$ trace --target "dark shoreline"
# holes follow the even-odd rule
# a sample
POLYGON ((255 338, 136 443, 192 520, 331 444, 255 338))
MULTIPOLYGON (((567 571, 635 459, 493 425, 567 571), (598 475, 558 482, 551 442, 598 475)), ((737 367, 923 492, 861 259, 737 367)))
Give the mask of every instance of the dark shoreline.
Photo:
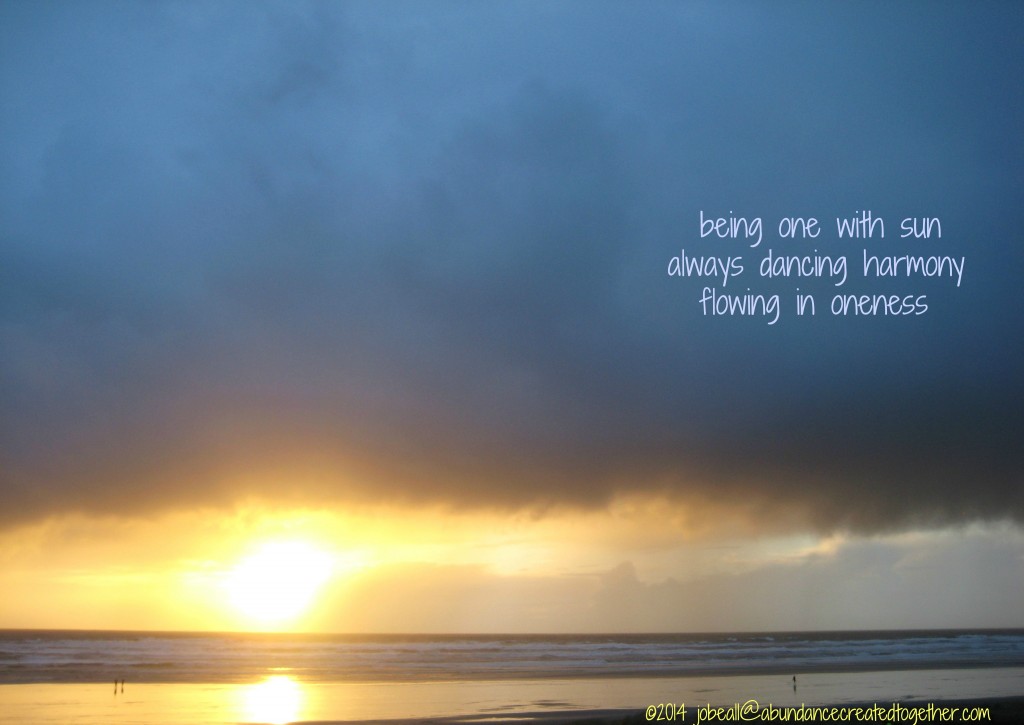
MULTIPOLYGON (((611 710, 596 710, 533 712, 506 714, 484 714, 439 718, 346 721, 299 721, 290 725, 370 725, 375 723, 385 725, 647 725, 658 720, 648 720, 644 709, 615 709, 611 710)), ((1024 695, 985 699, 922 701, 917 700, 895 703, 906 708, 926 708, 930 705, 940 708, 986 708, 990 710, 991 719, 964 720, 959 717, 944 721, 937 717, 931 720, 921 719, 917 723, 940 722, 968 722, 1017 723, 1024 722, 1024 695)), ((687 706, 686 719, 662 720, 663 724, 695 725, 698 707, 687 706)), ((847 722, 888 722, 885 720, 850 720, 811 719, 803 720, 776 720, 772 722, 830 723, 847 722)), ((834 706, 813 706, 817 708, 870 708, 877 703, 857 703, 834 706)), ((890 708, 894 703, 884 702, 876 704, 883 708, 890 708)), ((755 716, 748 722, 767 722, 755 716)), ((901 721, 910 725, 914 722, 913 718, 901 721)), ((735 720, 718 720, 714 722, 731 723, 735 720)))

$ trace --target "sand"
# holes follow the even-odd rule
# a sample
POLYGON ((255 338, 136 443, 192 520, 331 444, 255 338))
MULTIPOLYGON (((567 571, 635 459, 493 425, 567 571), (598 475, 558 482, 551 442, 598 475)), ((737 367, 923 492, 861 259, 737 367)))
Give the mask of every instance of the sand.
MULTIPOLYGON (((630 710, 589 710, 587 711, 518 713, 512 716, 476 715, 463 717, 396 721, 382 721, 394 725, 647 725, 658 720, 648 720, 644 711, 630 710)), ((931 704, 936 708, 988 708, 991 720, 982 718, 979 722, 1006 723, 1024 723, 1024 695, 1017 697, 1009 697, 981 700, 922 702, 912 701, 898 704, 907 709, 926 708, 931 704)), ((368 720, 356 722, 348 721, 344 723, 327 721, 305 722, 300 725, 368 725, 377 721, 368 720)), ((685 719, 678 719, 671 722, 690 725, 697 723, 697 708, 688 708, 685 719)), ((834 720, 811 719, 799 721, 809 723, 834 723, 834 720)), ((893 703, 878 703, 882 707, 888 709, 893 703)), ((949 722, 968 722, 958 717, 949 722)), ((936 715, 931 722, 943 722, 936 715)), ((749 722, 764 722, 756 718, 749 722)), ((875 703, 868 703, 861 706, 869 707, 875 703)), ((912 723, 914 719, 908 719, 903 722, 912 723)), ((925 718, 917 722, 929 722, 925 718)), ((857 706, 844 705, 848 708, 857 706)), ((669 721, 661 720, 666 725, 669 721)))
POLYGON ((786 707, 832 703, 851 708, 853 703, 899 703, 904 706, 991 707, 991 722, 1024 722, 1024 685, 1024 668, 982 670, 803 675, 796 691, 788 678, 693 678, 597 680, 422 683, 300 684, 282 680, 248 685, 127 682, 124 693, 113 694, 110 683, 0 685, 0 722, 24 725, 69 725, 101 722, 107 725, 224 725, 236 723, 284 723, 325 724, 387 722, 396 725, 488 725, 492 723, 527 725, 649 723, 644 710, 650 704, 673 699, 686 702, 687 719, 649 721, 664 724, 697 722, 697 709, 709 700, 716 705, 744 702, 755 692, 760 702, 786 707))

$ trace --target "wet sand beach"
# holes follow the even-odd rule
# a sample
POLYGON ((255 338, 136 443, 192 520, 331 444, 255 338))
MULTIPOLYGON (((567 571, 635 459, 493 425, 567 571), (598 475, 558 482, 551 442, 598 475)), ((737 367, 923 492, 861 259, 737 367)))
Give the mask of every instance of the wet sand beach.
POLYGON ((1024 668, 961 670, 816 674, 803 675, 795 692, 789 678, 772 675, 762 676, 667 678, 595 678, 580 680, 530 680, 418 683, 302 683, 280 675, 253 684, 203 683, 137 683, 127 680, 123 693, 112 694, 110 683, 0 685, 0 721, 28 725, 69 725, 100 722, 110 725, 197 725, 390 722, 399 725, 418 723, 440 725, 499 723, 646 723, 648 707, 686 704, 686 718, 668 717, 663 706, 651 722, 696 722, 698 708, 709 705, 726 708, 755 698, 762 707, 846 706, 900 703, 903 707, 938 705, 953 707, 990 706, 992 722, 1017 722, 1024 713, 1024 698, 1018 696, 1024 677, 1024 668))

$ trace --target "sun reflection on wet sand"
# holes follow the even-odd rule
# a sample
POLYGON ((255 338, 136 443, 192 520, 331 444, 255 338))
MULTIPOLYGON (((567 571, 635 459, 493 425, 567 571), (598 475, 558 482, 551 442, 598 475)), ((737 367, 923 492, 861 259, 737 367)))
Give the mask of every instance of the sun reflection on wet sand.
POLYGON ((274 675, 257 684, 247 685, 240 688, 240 720, 249 723, 265 723, 269 725, 282 725, 302 719, 304 699, 302 686, 292 678, 284 675, 274 675))

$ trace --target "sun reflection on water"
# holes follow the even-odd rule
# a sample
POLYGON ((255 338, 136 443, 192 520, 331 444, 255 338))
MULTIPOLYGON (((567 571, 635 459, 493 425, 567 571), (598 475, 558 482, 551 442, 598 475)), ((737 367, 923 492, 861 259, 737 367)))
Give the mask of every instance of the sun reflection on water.
POLYGON ((241 707, 244 721, 252 723, 264 723, 270 725, 284 725, 301 719, 303 703, 303 694, 301 685, 290 677, 283 675, 274 675, 257 684, 242 687, 241 707))

